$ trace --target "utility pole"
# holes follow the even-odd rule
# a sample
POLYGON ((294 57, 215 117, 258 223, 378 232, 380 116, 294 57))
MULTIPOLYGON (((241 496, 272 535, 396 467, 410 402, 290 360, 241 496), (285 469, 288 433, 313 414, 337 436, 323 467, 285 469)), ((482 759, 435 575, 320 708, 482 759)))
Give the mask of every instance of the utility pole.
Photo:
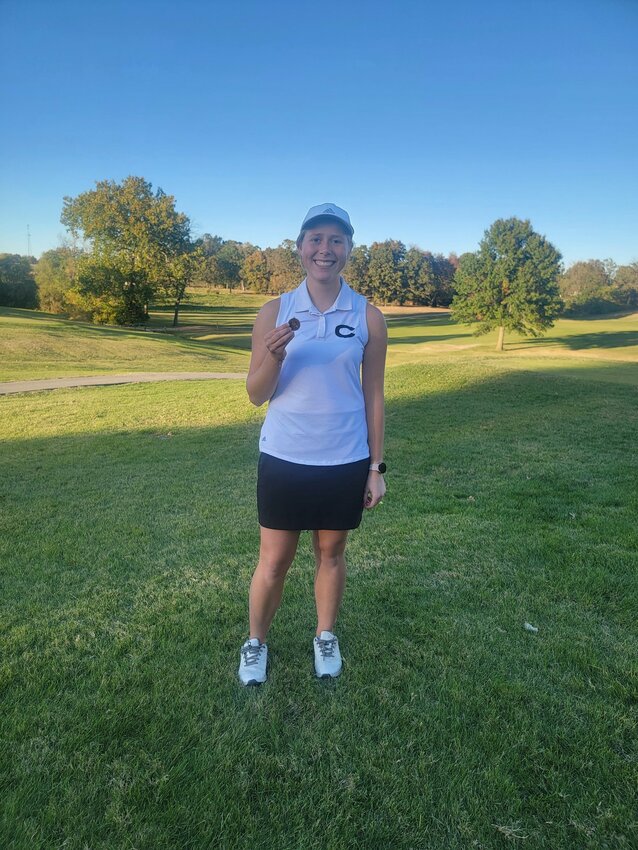
POLYGON ((31 257, 31 237, 30 233, 29 224, 27 224, 27 257, 31 257))

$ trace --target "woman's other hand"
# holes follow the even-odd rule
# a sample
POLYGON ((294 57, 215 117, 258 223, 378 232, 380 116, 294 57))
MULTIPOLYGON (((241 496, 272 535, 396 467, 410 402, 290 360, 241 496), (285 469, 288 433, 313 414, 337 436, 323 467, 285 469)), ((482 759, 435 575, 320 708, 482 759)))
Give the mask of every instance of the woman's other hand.
POLYGON ((383 475, 375 471, 370 471, 367 480, 364 498, 364 509, 371 509, 380 503, 386 491, 386 485, 383 475))

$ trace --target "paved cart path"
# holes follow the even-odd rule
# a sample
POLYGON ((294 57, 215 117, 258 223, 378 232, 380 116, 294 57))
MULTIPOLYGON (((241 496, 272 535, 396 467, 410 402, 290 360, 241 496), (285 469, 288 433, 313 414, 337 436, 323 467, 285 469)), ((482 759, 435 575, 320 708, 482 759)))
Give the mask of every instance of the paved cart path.
POLYGON ((225 379, 245 379, 246 373, 196 372, 144 372, 119 375, 108 375, 69 377, 22 381, 0 382, 0 395, 74 387, 89 386, 98 386, 161 381, 225 379))

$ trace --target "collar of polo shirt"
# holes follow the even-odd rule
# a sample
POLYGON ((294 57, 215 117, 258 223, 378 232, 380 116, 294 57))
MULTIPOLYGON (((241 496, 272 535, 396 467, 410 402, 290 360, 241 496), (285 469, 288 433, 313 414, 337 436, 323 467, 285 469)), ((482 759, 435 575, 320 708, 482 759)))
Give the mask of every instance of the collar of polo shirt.
MULTIPOLYGON (((321 313, 313 303, 308 292, 306 278, 298 288, 295 295, 295 312, 309 312, 315 314, 321 313)), ((343 279, 344 278, 340 278, 341 287, 338 296, 333 304, 323 315, 338 310, 351 310, 353 306, 352 297, 352 291, 343 279)))

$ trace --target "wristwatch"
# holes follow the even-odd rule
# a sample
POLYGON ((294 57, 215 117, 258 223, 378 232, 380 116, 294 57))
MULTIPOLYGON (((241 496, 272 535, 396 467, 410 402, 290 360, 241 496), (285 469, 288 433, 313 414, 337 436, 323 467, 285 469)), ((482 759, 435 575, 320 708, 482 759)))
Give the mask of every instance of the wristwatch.
POLYGON ((384 462, 378 463, 372 463, 369 468, 370 471, 375 471, 381 474, 385 474, 387 468, 384 462))

